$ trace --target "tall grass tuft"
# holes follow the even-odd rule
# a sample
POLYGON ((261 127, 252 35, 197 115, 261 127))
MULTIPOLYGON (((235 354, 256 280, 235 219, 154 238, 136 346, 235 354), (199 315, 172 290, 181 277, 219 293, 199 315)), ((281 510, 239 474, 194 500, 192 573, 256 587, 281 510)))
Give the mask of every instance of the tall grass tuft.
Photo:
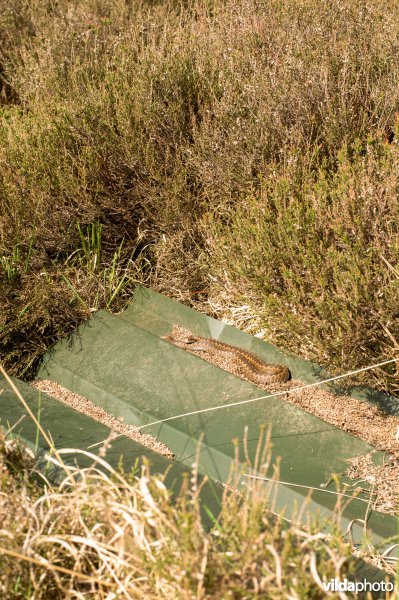
MULTIPOLYGON (((23 453, 14 442, 11 447, 2 437, 0 446, 1 485, 4 492, 0 496, 0 589, 3 596, 12 599, 28 598, 144 598, 157 599, 194 598, 200 599, 245 598, 326 598, 323 584, 334 577, 345 578, 354 566, 350 546, 338 532, 339 507, 329 537, 322 534, 323 523, 315 516, 309 518, 305 528, 275 515, 271 510, 272 489, 263 483, 248 479, 248 486, 239 494, 227 488, 223 495, 220 515, 214 515, 214 525, 204 529, 201 513, 201 490, 195 467, 190 481, 186 478, 179 493, 172 498, 162 475, 151 474, 148 465, 128 474, 115 470, 103 459, 93 456, 93 465, 87 468, 71 469, 59 484, 52 484, 41 475, 41 486, 33 478, 33 464, 22 461, 23 453), (18 457, 19 469, 14 468, 18 457)), ((338 598, 333 592, 329 597, 338 598)))

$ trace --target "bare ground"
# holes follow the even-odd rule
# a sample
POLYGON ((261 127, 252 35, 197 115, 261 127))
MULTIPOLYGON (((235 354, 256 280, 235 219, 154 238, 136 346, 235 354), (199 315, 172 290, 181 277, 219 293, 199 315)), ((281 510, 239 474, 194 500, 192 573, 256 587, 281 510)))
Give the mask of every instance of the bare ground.
POLYGON ((158 441, 152 436, 148 434, 142 434, 137 426, 129 425, 125 424, 99 407, 89 400, 73 392, 50 380, 36 380, 30 384, 37 389, 58 400, 80 412, 100 422, 108 427, 113 431, 128 437, 157 453, 170 459, 174 458, 172 451, 164 444, 158 441))

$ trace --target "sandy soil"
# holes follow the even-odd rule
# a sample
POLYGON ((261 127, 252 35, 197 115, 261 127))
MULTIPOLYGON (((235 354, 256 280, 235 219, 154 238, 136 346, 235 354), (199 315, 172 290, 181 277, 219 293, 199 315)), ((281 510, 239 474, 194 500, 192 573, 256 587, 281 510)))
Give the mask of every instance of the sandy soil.
POLYGON ((350 465, 347 474, 350 478, 355 479, 360 483, 365 482, 367 491, 371 489, 373 496, 372 506, 375 510, 392 514, 397 515, 398 510, 399 468, 399 462, 394 460, 389 460, 382 466, 375 465, 372 460, 371 453, 364 456, 359 456, 348 461, 350 465))
POLYGON ((152 436, 148 434, 142 434, 136 426, 125 424, 102 409, 87 399, 74 393, 52 381, 46 380, 35 380, 31 385, 36 388, 80 412, 100 422, 119 434, 123 434, 146 447, 170 459, 174 458, 172 451, 164 444, 158 441, 152 436))

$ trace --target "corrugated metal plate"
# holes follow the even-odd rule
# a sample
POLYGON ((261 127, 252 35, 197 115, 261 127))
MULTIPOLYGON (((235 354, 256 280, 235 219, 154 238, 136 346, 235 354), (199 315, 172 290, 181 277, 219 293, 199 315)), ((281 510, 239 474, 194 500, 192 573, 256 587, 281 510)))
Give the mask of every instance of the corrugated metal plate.
MULTIPOLYGON (((320 374, 320 369, 315 365, 286 357, 274 347, 151 291, 140 288, 131 306, 119 317, 100 311, 73 335, 56 346, 42 366, 39 377, 52 379, 67 388, 89 399, 117 417, 123 417, 126 423, 142 425, 174 415, 254 398, 266 394, 262 390, 159 338, 171 331, 173 324, 178 324, 200 334, 243 347, 270 361, 288 364, 295 378, 313 382, 320 374)), ((244 427, 248 428, 248 454, 253 462, 261 424, 271 425, 274 457, 281 457, 280 478, 294 484, 319 487, 328 481, 332 473, 342 473, 346 468, 345 460, 372 450, 368 444, 293 406, 279 397, 168 421, 145 430, 155 435, 172 449, 179 464, 191 465, 200 443, 200 471, 219 481, 226 481, 234 458, 233 438, 243 439, 244 427)), ((276 507, 289 513, 302 503, 307 490, 279 484, 276 507)), ((396 520, 389 516, 372 512, 368 524, 375 540, 396 534, 396 520)), ((324 492, 314 492, 310 508, 326 514, 334 508, 336 497, 324 492)), ((343 528, 354 518, 363 518, 366 512, 366 504, 354 499, 346 509, 343 528)), ((244 469, 246 460, 241 448, 241 461, 244 469)), ((357 536, 361 535, 361 528, 357 526, 357 536)))

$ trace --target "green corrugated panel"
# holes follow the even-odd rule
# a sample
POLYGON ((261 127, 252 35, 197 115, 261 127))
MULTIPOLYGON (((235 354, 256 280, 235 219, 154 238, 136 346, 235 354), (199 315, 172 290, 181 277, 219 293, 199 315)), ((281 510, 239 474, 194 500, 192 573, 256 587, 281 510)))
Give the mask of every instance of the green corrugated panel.
MULTIPOLYGON (((173 324, 178 324, 204 336, 211 337, 249 349, 269 361, 288 364, 294 376, 308 382, 319 375, 319 368, 304 361, 290 359, 270 345, 153 292, 142 288, 137 291, 133 304, 119 317, 100 311, 73 335, 56 346, 42 366, 38 377, 52 379, 74 392, 82 395, 117 417, 123 417, 126 423, 142 425, 183 413, 245 400, 264 395, 264 390, 230 374, 187 352, 164 341, 159 337, 170 332, 173 324)), ((178 463, 191 466, 200 441, 200 471, 219 481, 227 480, 234 456, 233 438, 243 439, 244 427, 248 427, 248 450, 250 458, 254 459, 261 424, 271 425, 274 457, 281 457, 280 478, 284 481, 318 488, 329 480, 332 473, 341 473, 348 467, 344 460, 372 450, 370 446, 357 438, 309 414, 278 397, 170 421, 144 430, 155 435, 172 449, 178 463)), ((396 520, 392 517, 373 512, 368 522, 374 542, 396 534, 396 520)), ((302 505, 306 490, 278 484, 276 507, 290 514, 295 505, 302 505)), ((335 504, 335 497, 325 492, 314 492, 310 508, 327 515, 335 504)), ((343 528, 354 518, 364 518, 367 504, 354 499, 346 509, 343 528)), ((356 526, 356 537, 361 538, 361 526, 356 526)), ((245 465, 245 458, 241 449, 241 462, 245 465)))
MULTIPOLYGON (((164 335, 170 332, 171 324, 175 323, 187 328, 196 334, 217 339, 223 342, 239 346, 256 354, 268 362, 284 364, 290 368, 293 379, 299 379, 306 383, 311 383, 328 378, 329 374, 318 364, 299 358, 288 356, 271 344, 261 340, 223 322, 216 320, 153 291, 140 287, 136 292, 131 305, 119 317, 130 323, 158 336, 164 335)), ((321 386, 335 393, 342 393, 371 403, 381 408, 390 414, 399 415, 399 399, 380 392, 374 389, 362 386, 353 387, 350 391, 341 387, 339 381, 321 386)))
MULTIPOLYGON (((104 439, 109 433, 109 428, 70 408, 18 380, 12 380, 45 431, 50 434, 56 448, 66 448, 85 449, 99 439, 104 439)), ((6 432, 14 425, 11 435, 20 439, 40 458, 39 465, 50 479, 57 481, 63 478, 62 470, 51 468, 47 470, 48 462, 45 455, 49 448, 42 435, 37 433, 37 428, 18 398, 9 387, 5 379, 0 376, 1 401, 0 406, 0 428, 6 432)), ((177 463, 174 464, 130 439, 122 437, 112 443, 112 448, 108 449, 106 459, 112 467, 117 468, 123 456, 125 471, 134 466, 139 466, 144 456, 150 461, 152 472, 167 473, 165 481, 169 489, 177 493, 181 486, 183 474, 188 474, 187 470, 177 463)), ((201 493, 202 507, 206 507, 213 515, 217 515, 219 511, 222 488, 209 482, 202 486, 201 493)), ((379 582, 384 580, 386 573, 360 560, 356 560, 356 569, 354 578, 361 580, 365 579, 369 582, 379 582)), ((78 453, 72 453, 69 457, 63 455, 63 460, 68 464, 77 464, 83 468, 92 464, 93 460, 78 453)), ((208 510, 201 510, 205 525, 211 525, 208 510)), ((95 455, 96 449, 91 451, 95 455)))
MULTIPOLYGON (((86 450, 97 456, 99 448, 87 449, 93 444, 108 437, 110 428, 100 423, 26 384, 13 378, 14 383, 46 433, 49 433, 57 449, 65 448, 86 450)), ((129 438, 122 436, 112 442, 106 453, 106 461, 116 470, 122 456, 124 471, 130 471, 134 466, 139 469, 144 457, 150 462, 151 473, 168 473, 166 481, 169 488, 177 493, 181 487, 183 474, 191 476, 191 471, 180 464, 167 459, 129 438)), ((0 398, 0 426, 5 433, 13 426, 11 435, 20 439, 38 456, 41 468, 45 468, 48 463, 45 458, 45 454, 49 449, 48 445, 24 407, 6 381, 0 376, 0 388, 2 392, 0 398)), ((205 488, 202 500, 216 515, 220 504, 221 491, 209 484, 205 488)), ((93 460, 77 452, 63 457, 67 464, 77 464, 83 467, 93 464, 93 460)), ((63 476, 61 471, 51 468, 50 472, 58 478, 63 476)))

